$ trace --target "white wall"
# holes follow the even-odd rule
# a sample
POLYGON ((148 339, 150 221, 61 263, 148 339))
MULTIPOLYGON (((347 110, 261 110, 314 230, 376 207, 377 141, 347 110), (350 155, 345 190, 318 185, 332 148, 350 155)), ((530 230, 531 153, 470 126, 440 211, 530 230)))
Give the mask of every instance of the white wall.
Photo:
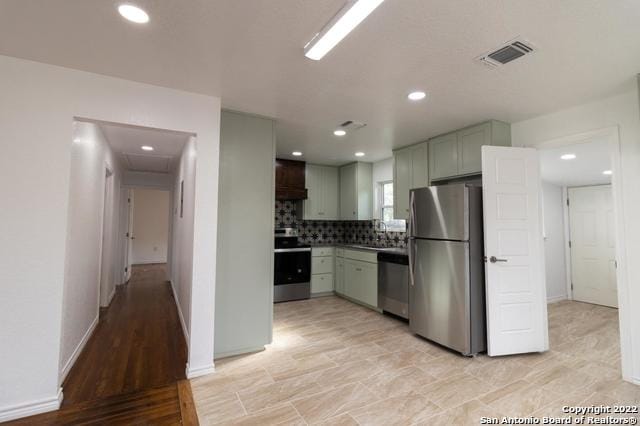
POLYGON ((129 187, 138 187, 153 188, 169 190, 172 188, 173 182, 173 177, 171 174, 150 172, 130 171, 126 170, 123 174, 123 185, 129 187))
POLYGON ((380 195, 378 189, 378 183, 386 181, 393 181, 393 158, 389 158, 373 163, 372 170, 373 194, 374 194, 373 201, 373 219, 380 219, 380 212, 377 208, 378 204, 378 199, 380 195))
POLYGON ((566 276, 565 253, 565 233, 563 188, 559 186, 546 182, 542 182, 544 234, 545 264, 545 270, 547 293, 547 300, 554 301, 562 300, 567 298, 566 276))
POLYGON ((197 155, 195 138, 191 137, 183 149, 174 179, 171 207, 172 229, 172 237, 170 273, 174 296, 178 304, 178 309, 181 322, 186 338, 190 339, 191 288, 192 274, 194 216, 193 205, 195 191, 196 161, 197 155), (183 181, 183 206, 182 217, 180 209, 181 185, 183 181))
POLYGON ((62 310, 73 126, 74 116, 119 123, 187 132, 198 135, 198 172, 195 178, 195 196, 194 229, 189 356, 189 376, 213 371, 213 354, 218 186, 220 99, 3 56, 0 56, 0 128, 2 132, 0 167, 5 178, 0 180, 0 193, 4 196, 0 213, 0 293, 0 357, 3 367, 0 371, 0 420, 57 408, 60 396, 58 383, 61 349, 62 310))
POLYGON ((614 177, 622 189, 623 215, 622 232, 625 237, 625 246, 623 252, 618 254, 626 265, 625 288, 619 289, 622 350, 622 360, 623 376, 640 384, 640 312, 637 308, 640 304, 640 286, 637 279, 640 275, 640 242, 640 221, 636 220, 640 213, 640 192, 636 189, 640 178, 640 117, 638 89, 602 100, 589 103, 535 118, 512 124, 512 142, 514 146, 535 146, 553 139, 617 125, 621 142, 622 173, 614 177), (624 303, 624 295, 628 290, 629 305, 624 303))
POLYGON ((65 262, 60 359, 60 383, 72 366, 98 320, 99 304, 106 305, 115 288, 114 275, 114 244, 116 215, 112 214, 118 209, 118 199, 113 197, 113 189, 115 185, 119 186, 121 175, 120 167, 100 128, 95 124, 75 121, 73 125, 73 141, 70 145, 71 153, 65 262), (105 199, 105 176, 107 167, 113 174, 109 179, 111 190, 105 199), (101 277, 105 285, 101 290, 101 277), (103 222, 105 232, 103 236, 103 222))
POLYGON ((132 264, 166 263, 169 233, 169 213, 170 195, 168 191, 138 188, 133 190, 134 194, 133 213, 133 234, 135 238, 132 243, 132 264))

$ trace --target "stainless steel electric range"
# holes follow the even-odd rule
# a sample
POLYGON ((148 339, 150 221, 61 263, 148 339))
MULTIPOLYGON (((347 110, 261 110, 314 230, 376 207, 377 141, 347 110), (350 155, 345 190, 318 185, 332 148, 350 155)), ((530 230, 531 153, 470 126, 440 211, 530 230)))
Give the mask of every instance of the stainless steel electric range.
POLYGON ((297 230, 293 228, 279 228, 275 230, 274 281, 274 302, 281 302, 294 300, 307 299, 310 297, 311 254, 311 246, 299 243, 297 230))

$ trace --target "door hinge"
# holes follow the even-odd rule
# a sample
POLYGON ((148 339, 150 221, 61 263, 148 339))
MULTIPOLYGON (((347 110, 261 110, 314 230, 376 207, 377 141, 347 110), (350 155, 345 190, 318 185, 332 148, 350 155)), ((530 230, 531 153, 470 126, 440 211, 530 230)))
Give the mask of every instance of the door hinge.
POLYGON ((129 204, 131 201, 131 200, 129 197, 127 201, 129 204))
POLYGON ((129 237, 129 232, 127 232, 126 235, 126 237, 129 237))
POLYGON ((575 289, 574 288, 574 285, 572 281, 571 283, 571 290, 575 289))
POLYGON ((128 267, 125 267, 125 273, 128 272, 128 267))
POLYGON ((568 197, 566 200, 566 205, 569 206, 570 206, 570 201, 568 197))
POLYGON ((572 246, 572 242, 570 241, 568 243, 570 249, 572 246))

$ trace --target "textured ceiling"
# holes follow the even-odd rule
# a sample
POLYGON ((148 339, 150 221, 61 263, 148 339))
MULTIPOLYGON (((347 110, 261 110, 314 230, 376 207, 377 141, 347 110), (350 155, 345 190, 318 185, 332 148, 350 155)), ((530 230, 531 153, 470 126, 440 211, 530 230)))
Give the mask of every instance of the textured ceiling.
POLYGON ((606 141, 594 140, 588 142, 566 146, 561 148, 543 149, 539 151, 542 180, 562 186, 581 186, 611 183, 611 177, 601 173, 612 168, 610 148, 606 141), (559 157, 564 154, 575 154, 576 158, 572 160, 563 160, 559 157))
POLYGON ((101 123, 100 127, 113 150, 119 157, 123 166, 128 170, 167 173, 176 163, 190 135, 182 133, 156 129, 101 123), (151 152, 142 150, 141 146, 150 146, 155 149, 151 152))
POLYGON ((401 147, 453 129, 492 118, 512 122, 628 90, 640 68, 640 2, 633 0, 495 0, 473 1, 429 0, 387 0, 320 62, 305 59, 302 47, 342 5, 345 0, 199 0, 181 1, 137 0, 150 13, 151 23, 141 26, 124 21, 117 13, 114 0, 1 0, 0 5, 0 53, 220 97, 225 107, 277 118, 277 153, 285 157, 294 149, 303 151, 305 160, 336 165, 353 159, 354 151, 365 151, 368 162, 390 156, 392 147, 401 147), (473 58, 517 36, 525 37, 539 47, 539 52, 493 71, 473 62, 473 58), (332 135, 335 126, 348 119, 365 122, 368 126, 339 140, 332 135), (405 95, 415 87, 428 91, 429 101, 411 104, 405 95))

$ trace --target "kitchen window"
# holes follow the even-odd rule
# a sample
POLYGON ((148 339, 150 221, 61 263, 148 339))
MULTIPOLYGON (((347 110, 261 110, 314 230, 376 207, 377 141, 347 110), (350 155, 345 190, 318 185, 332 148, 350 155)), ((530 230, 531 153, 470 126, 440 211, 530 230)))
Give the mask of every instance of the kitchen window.
POLYGON ((377 200, 378 204, 378 212, 377 216, 382 224, 379 227, 380 230, 384 230, 398 232, 402 232, 406 231, 406 224, 405 220, 398 220, 394 219, 394 207, 393 209, 394 196, 393 192, 394 190, 392 181, 378 182, 377 200))

